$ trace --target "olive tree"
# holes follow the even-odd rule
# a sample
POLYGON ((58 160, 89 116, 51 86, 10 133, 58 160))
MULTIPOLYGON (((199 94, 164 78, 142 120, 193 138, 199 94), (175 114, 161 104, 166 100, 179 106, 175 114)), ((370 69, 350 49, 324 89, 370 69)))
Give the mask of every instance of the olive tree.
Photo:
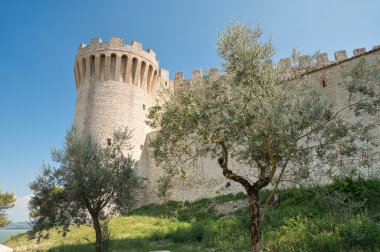
POLYGON ((9 224, 10 222, 7 218, 6 212, 4 212, 8 209, 13 207, 14 205, 15 200, 16 200, 13 194, 13 193, 8 192, 2 193, 0 189, 0 227, 3 227, 9 224))
POLYGON ((96 251, 103 251, 103 234, 100 220, 115 212, 124 213, 132 207, 136 197, 137 191, 141 184, 133 169, 134 162, 131 156, 124 156, 123 152, 129 145, 130 134, 127 130, 114 133, 111 144, 104 146, 97 142, 94 138, 87 134, 79 135, 70 129, 67 134, 63 150, 52 150, 52 160, 60 165, 55 168, 50 165, 43 165, 42 173, 29 185, 34 194, 31 199, 29 205, 33 234, 42 234, 42 231, 55 227, 61 227, 64 235, 69 231, 69 227, 74 224, 78 225, 91 222, 96 233, 96 251))
POLYGON ((368 118, 375 115, 379 108, 380 101, 377 78, 364 62, 352 69, 351 74, 342 85, 342 90, 347 93, 347 102, 339 108, 333 101, 325 99, 317 89, 313 87, 304 72, 285 72, 271 62, 275 50, 270 40, 262 43, 262 30, 258 28, 253 29, 245 24, 230 24, 219 38, 217 44, 217 52, 223 60, 224 76, 217 78, 207 75, 197 80, 184 94, 167 97, 164 102, 150 109, 147 123, 160 131, 151 143, 156 164, 164 169, 164 175, 159 179, 162 193, 170 187, 173 176, 185 174, 188 166, 199 164, 198 157, 207 156, 215 159, 225 177, 242 185, 248 197, 249 213, 249 229, 252 251, 260 251, 260 219, 259 191, 271 184, 275 191, 287 173, 304 178, 313 169, 331 173, 342 171, 351 173, 359 172, 361 168, 370 166, 373 158, 373 140, 372 133, 376 123, 370 120, 347 120, 344 115, 349 112, 354 116, 364 115, 368 118), (236 168, 231 165, 231 158, 248 168, 250 177, 238 173, 236 168))

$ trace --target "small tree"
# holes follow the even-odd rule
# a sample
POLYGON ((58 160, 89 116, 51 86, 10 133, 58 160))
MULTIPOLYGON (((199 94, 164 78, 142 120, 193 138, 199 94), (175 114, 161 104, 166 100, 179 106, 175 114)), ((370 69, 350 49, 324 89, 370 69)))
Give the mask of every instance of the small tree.
POLYGON ((13 207, 14 205, 15 200, 16 200, 13 194, 8 192, 2 193, 0 189, 0 227, 3 227, 9 224, 10 222, 7 218, 7 216, 5 210, 6 210, 13 207))
POLYGON ((43 172, 29 186, 34 193, 29 204, 31 221, 33 226, 33 234, 40 234, 40 239, 43 230, 47 230, 53 227, 62 227, 64 236, 69 230, 69 226, 73 224, 83 224, 91 220, 96 234, 96 251, 102 251, 102 229, 100 220, 115 211, 123 213, 129 210, 133 205, 137 191, 141 184, 133 169, 134 162, 130 156, 125 157, 122 151, 129 147, 130 134, 126 131, 114 133, 111 145, 103 146, 97 142, 89 135, 78 135, 73 131, 69 131, 66 137, 64 149, 52 151, 52 160, 59 164, 58 169, 48 165, 43 165, 43 172))
POLYGON ((338 171, 357 172, 363 167, 369 167, 373 157, 371 153, 373 145, 372 131, 375 126, 375 120, 346 120, 345 115, 364 115, 368 118, 375 115, 379 108, 380 100, 377 80, 364 62, 358 65, 342 85, 342 92, 347 92, 347 103, 337 104, 324 98, 316 88, 312 86, 307 77, 295 72, 285 72, 273 64, 271 58, 275 50, 270 41, 264 43, 260 42, 262 32, 260 28, 253 29, 243 24, 231 24, 218 39, 217 48, 219 55, 223 58, 224 76, 217 78, 207 75, 195 81, 190 89, 179 96, 172 96, 161 105, 151 108, 148 118, 149 125, 160 130, 158 135, 151 143, 155 160, 165 171, 164 176, 160 178, 161 192, 170 188, 170 180, 175 175, 185 173, 188 165, 198 165, 198 156, 210 156, 217 161, 225 177, 241 184, 248 195, 249 213, 249 228, 252 251, 260 251, 260 231, 259 192, 272 182, 275 191, 287 172, 300 179, 309 176, 311 169, 328 172, 338 171), (230 158, 233 158, 246 167, 250 175, 238 174, 236 167, 231 167, 230 158))

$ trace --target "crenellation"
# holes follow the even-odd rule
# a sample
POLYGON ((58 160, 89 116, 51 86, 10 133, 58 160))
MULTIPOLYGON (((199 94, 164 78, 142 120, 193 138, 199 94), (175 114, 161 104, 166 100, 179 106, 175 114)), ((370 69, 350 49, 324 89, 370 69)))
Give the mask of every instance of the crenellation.
POLYGON ((99 53, 112 51, 116 53, 120 52, 130 54, 137 55, 145 60, 150 62, 156 67, 158 67, 159 62, 156 57, 156 53, 151 49, 143 50, 141 42, 133 41, 129 44, 122 44, 122 37, 111 37, 110 42, 103 42, 101 38, 95 38, 90 40, 90 47, 83 43, 79 46, 77 54, 77 58, 90 54, 98 55, 99 53))
POLYGON ((346 50, 339 50, 341 51, 336 51, 334 54, 335 59, 337 62, 342 61, 347 59, 347 55, 346 50))
POLYGON ((219 76, 219 68, 210 68, 209 71, 210 78, 215 79, 217 79, 219 76))
POLYGON ((160 81, 160 88, 168 89, 172 91, 174 90, 174 88, 173 81, 171 81, 169 75, 169 71, 161 68, 158 73, 158 78, 160 81))
POLYGON ((109 42, 110 44, 115 46, 122 45, 122 37, 116 36, 118 37, 112 37, 110 38, 110 42, 109 42))
POLYGON ((100 38, 94 38, 90 40, 90 46, 91 48, 95 48, 97 46, 102 43, 102 39, 100 38))
POLYGON ((301 55, 301 57, 300 55, 298 59, 299 63, 299 67, 303 69, 310 67, 311 59, 312 58, 308 55, 301 55))
POLYGON ((318 53, 316 57, 317 63, 317 65, 326 65, 324 64, 329 63, 328 56, 328 54, 326 53, 318 53))
POLYGON ((162 69, 159 70, 159 74, 160 78, 165 79, 167 79, 168 81, 169 77, 169 71, 165 69, 160 68, 162 69))
POLYGON ((131 46, 141 50, 142 48, 142 43, 135 41, 131 41, 131 46))
POLYGON ((354 49, 353 52, 353 56, 357 56, 365 53, 366 51, 366 49, 364 48, 356 48, 358 49, 354 49))
POLYGON ((147 52, 154 57, 156 57, 156 53, 150 48, 145 51, 147 52))
POLYGON ((175 72, 174 79, 175 82, 179 82, 184 80, 184 72, 175 72))
POLYGON ((192 70, 192 79, 195 79, 193 80, 200 78, 202 75, 202 70, 192 70))

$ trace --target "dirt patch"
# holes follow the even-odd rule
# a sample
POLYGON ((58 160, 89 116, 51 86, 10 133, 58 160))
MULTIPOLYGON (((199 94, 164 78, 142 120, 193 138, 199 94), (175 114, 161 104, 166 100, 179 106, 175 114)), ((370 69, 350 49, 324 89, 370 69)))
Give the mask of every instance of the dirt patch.
POLYGON ((248 202, 247 199, 241 199, 243 200, 239 200, 231 201, 219 204, 214 207, 215 211, 220 214, 225 215, 231 214, 235 212, 239 209, 245 206, 247 206, 248 202))

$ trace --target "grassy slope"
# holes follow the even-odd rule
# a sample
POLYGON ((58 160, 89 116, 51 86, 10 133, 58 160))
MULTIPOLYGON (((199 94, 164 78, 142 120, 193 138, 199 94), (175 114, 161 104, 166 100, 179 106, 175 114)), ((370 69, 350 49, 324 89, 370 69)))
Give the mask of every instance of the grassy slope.
MULTIPOLYGON (((281 192, 281 206, 277 209, 268 209, 263 226, 263 245, 264 251, 380 251, 380 180, 356 181, 346 179, 325 187, 317 187, 305 189, 289 189, 281 192)), ((246 251, 248 244, 247 227, 248 217, 246 208, 244 207, 229 215, 222 215, 216 212, 214 208, 217 204, 234 200, 246 198, 243 194, 237 194, 202 200, 191 203, 170 202, 164 205, 149 205, 136 210, 128 216, 122 216, 114 218, 109 222, 112 235, 112 251, 148 251, 152 250, 189 251, 246 251)), ((33 240, 28 240, 26 234, 17 236, 9 240, 6 245, 14 248, 19 251, 93 251, 94 234, 91 226, 73 227, 65 239, 56 231, 50 232, 50 238, 38 244, 33 240)), ((269 192, 262 192, 264 196, 269 192)))

